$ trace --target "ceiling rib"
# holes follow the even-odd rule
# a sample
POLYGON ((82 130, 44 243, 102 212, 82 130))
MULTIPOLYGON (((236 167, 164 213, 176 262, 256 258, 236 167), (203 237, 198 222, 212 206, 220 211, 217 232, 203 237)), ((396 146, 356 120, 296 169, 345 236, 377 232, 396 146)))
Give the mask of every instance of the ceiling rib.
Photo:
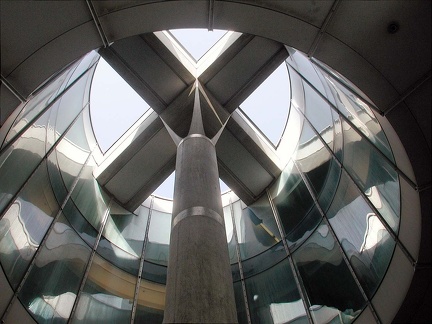
POLYGON ((106 35, 100 22, 95 9, 93 5, 91 0, 86 0, 87 5, 91 14, 96 27, 102 41, 104 47, 108 47, 110 43, 106 35))
POLYGON ((418 80, 404 93, 393 103, 383 112, 382 113, 383 116, 385 116, 389 113, 402 102, 409 96, 413 93, 427 81, 431 78, 431 70, 430 70, 418 80))
MULTIPOLYGON (((118 139, 120 146, 116 152, 110 152, 111 156, 95 173, 98 182, 114 196, 132 210, 137 206, 163 182, 174 169, 175 147, 169 137, 161 134, 155 137, 155 130, 163 127, 157 114, 179 135, 192 119, 193 96, 190 96, 190 89, 194 79, 189 71, 158 37, 152 34, 131 37, 117 42, 110 47, 101 49, 100 53, 106 60, 150 105, 155 112, 154 116, 157 120, 143 122, 142 126, 134 126, 141 131, 132 137, 118 139), (139 178, 135 176, 137 166, 142 168, 139 178), (173 146, 169 150, 160 148, 173 146)), ((249 204, 256 200, 261 194, 280 174, 280 163, 273 146, 260 136, 235 110, 241 102, 261 84, 287 57, 288 53, 283 45, 273 41, 250 35, 243 35, 233 40, 232 47, 227 48, 202 75, 213 86, 210 91, 205 83, 202 88, 207 96, 202 96, 203 119, 206 134, 211 137, 220 129, 221 119, 224 123, 232 115, 221 135, 217 149, 219 162, 221 169, 220 176, 245 203, 249 204), (229 98, 230 111, 222 106, 220 98, 229 98), (242 162, 239 169, 233 160, 242 162), (234 78, 240 74, 242 78, 234 78)))
POLYGON ((5 86, 16 98, 22 102, 25 102, 26 100, 19 92, 18 90, 13 87, 3 75, 1 75, 1 81, 5 86))
POLYGON ((340 0, 335 0, 330 10, 325 19, 323 24, 313 42, 307 54, 308 54, 309 57, 313 57, 314 54, 323 35, 325 33, 328 26, 336 10, 340 3, 340 0))
POLYGON ((214 19, 214 0, 209 0, 209 4, 208 21, 208 29, 209 31, 213 31, 214 19))

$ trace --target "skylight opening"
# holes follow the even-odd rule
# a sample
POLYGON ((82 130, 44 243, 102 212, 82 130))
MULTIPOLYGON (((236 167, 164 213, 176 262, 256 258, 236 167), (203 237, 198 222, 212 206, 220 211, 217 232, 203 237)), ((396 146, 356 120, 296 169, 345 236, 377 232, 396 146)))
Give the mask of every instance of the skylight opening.
POLYGON ((197 61, 213 47, 228 31, 222 30, 216 30, 210 31, 206 29, 176 29, 174 30, 168 30, 177 40, 190 55, 197 61))
POLYGON ((102 152, 106 152, 150 107, 110 65, 102 58, 100 58, 93 78, 90 96, 90 112, 93 130, 97 141, 102 152))
POLYGON ((281 138, 287 121, 289 111, 291 94, 288 72, 285 62, 283 62, 241 105, 240 106, 241 109, 266 137, 276 146, 281 138))

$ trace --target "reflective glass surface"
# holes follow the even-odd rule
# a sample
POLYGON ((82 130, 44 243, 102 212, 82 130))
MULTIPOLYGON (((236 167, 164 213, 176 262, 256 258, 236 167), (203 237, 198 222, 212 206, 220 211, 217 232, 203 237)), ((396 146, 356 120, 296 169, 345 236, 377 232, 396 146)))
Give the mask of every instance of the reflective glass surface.
POLYGON ((371 298, 375 292, 384 275, 392 255, 395 243, 379 219, 360 194, 357 188, 343 171, 336 196, 327 214, 331 225, 351 263, 358 278, 368 296, 371 298))
POLYGON ((162 323, 163 319, 163 314, 165 306, 165 286, 144 280, 141 280, 137 303, 137 307, 134 322, 137 323, 162 323))
POLYGON ((54 196, 47 176, 46 163, 42 163, 40 167, 35 172, 17 198, 8 209, 0 220, 0 258, 3 269, 13 287, 16 288, 25 272, 54 217, 58 213, 59 207, 54 196))
POLYGON ((345 121, 343 124, 345 144, 344 145, 344 166, 356 183, 367 196, 370 201, 375 207, 394 231, 398 232, 400 217, 400 193, 398 177, 397 173, 387 161, 367 142, 356 133, 345 121))
POLYGON ((63 213, 68 220, 71 225, 81 238, 91 247, 93 247, 96 241, 97 234, 98 234, 96 230, 84 217, 71 199, 69 199, 63 209, 63 213))
POLYGON ((145 256, 145 260, 151 261, 151 262, 164 265, 168 265, 169 251, 169 246, 171 230, 171 223, 172 217, 171 213, 162 212, 157 210, 153 210, 151 216, 148 240, 146 247, 145 256))
POLYGON ((355 125, 360 132, 365 136, 382 152, 391 160, 394 161, 393 155, 392 153, 386 137, 378 121, 369 107, 362 99, 358 97, 334 80, 324 72, 323 73, 336 101, 337 107, 342 114, 355 125))
POLYGON ((321 92, 324 92, 324 85, 322 81, 313 64, 305 54, 290 47, 286 47, 290 55, 287 59, 286 62, 298 71, 301 71, 302 76, 316 88, 321 92))
POLYGON ((235 263, 238 261, 236 248, 236 241, 234 233, 234 228, 232 219, 231 215, 231 211, 232 207, 230 205, 223 207, 224 218, 225 228, 227 238, 228 250, 230 261, 231 264, 235 263))
POLYGON ((56 99, 58 94, 62 89, 62 84, 65 85, 67 80, 70 78, 72 72, 76 67, 78 63, 73 64, 63 72, 59 75, 42 89, 26 104, 18 116, 13 125, 5 140, 5 143, 9 142, 16 134, 24 128, 27 124, 32 122, 35 117, 39 114, 51 103, 56 99))
POLYGON ((266 196, 260 202, 261 206, 255 205, 254 209, 245 206, 240 200, 232 204, 233 209, 241 258, 246 259, 255 255, 267 249, 280 241, 280 236, 270 205, 266 196))
POLYGON ((242 285, 242 282, 238 281, 239 282, 234 282, 233 286, 236 305, 237 314, 238 322, 239 324, 248 323, 248 321, 246 311, 245 303, 242 285))
POLYGON ((291 171, 282 188, 274 199, 274 202, 286 234, 289 232, 299 224, 307 214, 313 205, 313 200, 304 182, 301 177, 297 168, 293 166, 291 171))
POLYGON ((107 204, 109 199, 107 196, 99 186, 93 175, 93 165, 85 165, 77 184, 72 193, 71 197, 77 207, 86 219, 94 228, 99 229, 103 218, 108 209, 107 204))
POLYGON ((143 207, 138 215, 131 213, 116 203, 112 201, 109 213, 103 232, 103 236, 109 241, 113 243, 127 252, 137 257, 141 255, 148 217, 149 211, 148 209, 143 207))
POLYGON ((20 138, 15 141, 14 145, 9 146, 0 156, 0 214, 5 207, 36 168, 41 161, 45 154, 45 147, 46 127, 49 117, 49 111, 41 116, 31 127, 24 132, 20 138))
POLYGON ((97 253, 104 258, 114 265, 115 265, 121 269, 126 271, 134 275, 138 274, 139 264, 139 258, 132 254, 125 251, 103 237, 102 236, 97 248, 97 253))
POLYGON ((126 272, 119 269, 95 254, 83 291, 81 295, 73 318, 71 323, 125 323, 130 322, 133 300, 136 283, 136 276, 131 275, 126 272))
POLYGON ((19 299, 28 309, 39 323, 66 323, 70 315, 83 274, 91 252, 90 248, 86 245, 70 226, 67 220, 61 215, 54 225, 44 245, 36 258, 35 263, 19 295, 19 299))
POLYGON ((287 233, 286 237, 287 243, 291 253, 307 239, 313 232, 322 220, 322 216, 320 212, 315 205, 304 218, 301 222, 300 222, 287 233))
MULTIPOLYGON (((300 170, 305 174, 314 190, 316 198, 323 190, 323 188, 327 180, 329 169, 332 159, 332 155, 321 139, 312 129, 308 123, 304 123, 302 133, 299 142, 299 146, 297 151, 296 160, 300 170)), ((326 189, 329 190, 328 186, 326 189)))
POLYGON ((308 323, 303 303, 300 297, 291 268, 287 259, 286 259, 266 271, 245 280, 249 307, 252 323, 308 323))
POLYGON ((283 245, 282 241, 277 244, 273 246, 269 249, 251 258, 242 261, 243 272, 245 278, 261 272, 267 269, 275 264, 287 256, 287 254, 283 245))
POLYGON ((143 269, 142 272, 141 277, 149 281, 166 285, 167 271, 167 266, 153 263, 152 262, 144 261, 143 269))
POLYGON ((344 260, 341 252, 329 230, 328 226, 322 223, 308 240, 298 249, 292 255, 298 269, 309 299, 311 313, 315 323, 320 323, 329 322, 332 320, 339 322, 339 318, 346 319, 342 322, 348 321, 352 321, 361 311, 366 304, 357 285, 344 260))

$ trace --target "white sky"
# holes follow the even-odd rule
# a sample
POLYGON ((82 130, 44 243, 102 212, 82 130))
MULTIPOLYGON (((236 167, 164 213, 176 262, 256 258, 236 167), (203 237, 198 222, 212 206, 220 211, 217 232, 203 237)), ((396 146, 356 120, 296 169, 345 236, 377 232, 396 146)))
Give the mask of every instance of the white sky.
MULTIPOLYGON (((90 101, 91 115, 94 131, 102 151, 106 151, 133 123, 149 109, 149 105, 101 58, 98 64, 92 85, 90 101)), ((284 128, 288 112, 290 96, 289 77, 284 62, 255 92, 239 106, 275 146, 277 144, 284 128)), ((226 32, 218 30, 210 32, 204 29, 185 29, 170 31, 190 54, 197 60, 203 56, 226 32)), ((158 195, 169 198, 173 198, 174 173, 154 192, 158 195)), ((222 181, 221 188, 222 192, 229 189, 222 181)))

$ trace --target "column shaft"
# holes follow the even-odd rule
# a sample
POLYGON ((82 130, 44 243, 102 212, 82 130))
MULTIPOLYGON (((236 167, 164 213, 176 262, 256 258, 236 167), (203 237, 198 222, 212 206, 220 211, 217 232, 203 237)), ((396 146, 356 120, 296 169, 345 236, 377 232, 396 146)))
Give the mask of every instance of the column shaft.
POLYGON ((166 307, 164 315, 164 323, 185 323, 189 322, 204 323, 232 323, 237 321, 232 278, 228 253, 220 193, 219 179, 216 154, 214 145, 206 136, 193 134, 187 137, 180 143, 177 150, 176 173, 173 214, 166 296, 166 307))

